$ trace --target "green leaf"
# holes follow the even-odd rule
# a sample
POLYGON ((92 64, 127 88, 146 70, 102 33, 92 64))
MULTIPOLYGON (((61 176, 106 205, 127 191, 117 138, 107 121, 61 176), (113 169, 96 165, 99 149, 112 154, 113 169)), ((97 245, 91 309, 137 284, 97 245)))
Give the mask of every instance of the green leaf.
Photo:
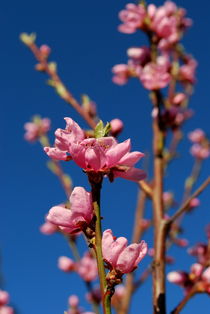
POLYGON ((96 126, 94 132, 95 138, 99 138, 107 136, 109 134, 111 127, 110 123, 107 123, 105 127, 104 128, 104 124, 102 120, 100 120, 96 126))

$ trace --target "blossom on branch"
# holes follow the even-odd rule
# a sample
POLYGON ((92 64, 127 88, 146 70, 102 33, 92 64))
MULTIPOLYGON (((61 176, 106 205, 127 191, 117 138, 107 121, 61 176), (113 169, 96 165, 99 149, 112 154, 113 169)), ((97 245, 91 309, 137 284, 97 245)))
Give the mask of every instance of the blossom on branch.
MULTIPOLYGON (((119 144, 114 137, 108 136, 101 137, 96 134, 96 138, 84 138, 84 133, 77 123, 69 118, 65 118, 67 125, 65 130, 57 129, 55 133, 56 137, 55 143, 55 147, 45 147, 44 149, 47 154, 52 158, 60 160, 72 160, 87 173, 98 173, 102 175, 107 175, 112 182, 117 177, 121 177, 129 180, 138 181, 146 177, 145 171, 132 167, 145 155, 139 151, 130 152, 131 146, 130 139, 127 140, 119 144)), ((97 132, 97 127, 100 126, 100 122, 96 127, 95 132, 97 132)), ((100 133, 103 130, 99 130, 100 133)))
POLYGON ((111 229, 108 229, 103 232, 102 243, 102 249, 104 261, 106 262, 111 271, 113 268, 123 274, 131 272, 137 267, 139 263, 147 253, 147 245, 144 240, 137 244, 135 243, 128 246, 127 245, 128 242, 126 238, 122 237, 115 239, 113 236, 111 229))
POLYGON ((69 199, 71 205, 70 209, 66 208, 63 206, 55 206, 51 208, 47 216, 47 220, 52 223, 58 226, 63 232, 70 233, 75 233, 82 230, 83 227, 89 225, 93 217, 93 213, 92 202, 91 194, 82 187, 75 187, 73 190, 71 195, 69 199))
POLYGON ((44 135, 49 131, 51 124, 51 123, 50 119, 46 118, 41 119, 41 118, 37 116, 35 117, 34 117, 32 122, 28 122, 24 124, 24 129, 26 130, 26 134, 25 132, 24 137, 27 141, 32 142, 33 142, 39 139, 39 137, 43 136, 44 135))

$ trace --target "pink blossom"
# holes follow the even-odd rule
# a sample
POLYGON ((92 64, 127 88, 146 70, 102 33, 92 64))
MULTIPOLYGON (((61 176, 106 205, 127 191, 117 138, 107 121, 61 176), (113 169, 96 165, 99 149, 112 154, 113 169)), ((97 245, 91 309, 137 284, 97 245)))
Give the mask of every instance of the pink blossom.
POLYGON ((75 295, 71 295, 68 300, 69 305, 74 308, 77 308, 79 304, 79 298, 75 295))
POLYGON ((122 177, 129 180, 138 181, 146 177, 144 171, 133 167, 133 166, 144 154, 137 152, 130 152, 131 146, 130 139, 118 144, 116 140, 112 137, 103 137, 101 138, 92 138, 86 139, 78 143, 72 143, 70 150, 71 155, 73 160, 77 163, 77 165, 84 169, 87 173, 90 172, 102 173, 104 175, 108 175, 111 181, 117 177, 122 177))
POLYGON ((189 58, 186 64, 182 65, 180 68, 180 79, 184 81, 186 81, 193 84, 195 83, 195 72, 197 65, 197 63, 195 59, 191 58, 189 58))
POLYGON ((176 238, 175 241, 176 244, 181 247, 184 247, 188 246, 189 242, 187 239, 181 238, 183 239, 176 238))
POLYGON ((94 302, 99 304, 101 300, 101 296, 100 285, 99 287, 98 285, 94 287, 91 292, 90 292, 86 294, 86 298, 90 303, 94 302))
POLYGON ((195 247, 190 248, 187 250, 188 254, 189 254, 196 257, 198 261, 198 263, 203 264, 205 264, 207 257, 207 245, 204 243, 199 243, 194 246, 195 247))
POLYGON ((145 229, 149 228, 150 224, 151 226, 151 221, 148 219, 141 219, 140 222, 140 224, 139 224, 141 228, 145 229))
POLYGON ((76 270, 79 275, 86 281, 89 282, 94 280, 97 278, 98 274, 97 264, 96 259, 91 256, 89 252, 87 252, 80 260, 76 265, 76 270))
POLYGON ((55 233, 58 229, 57 226, 48 221, 45 222, 45 223, 40 226, 40 232, 46 235, 50 235, 55 233))
POLYGON ((8 306, 5 305, 5 306, 0 307, 0 314, 14 314, 14 309, 12 307, 8 306))
POLYGON ((103 257, 110 267, 115 269, 123 273, 128 273, 133 271, 137 267, 139 262, 143 259, 147 252, 147 245, 143 240, 138 244, 132 244, 127 247, 127 239, 123 237, 117 238, 115 241, 112 232, 109 228, 103 232, 102 243, 102 247, 103 257))
POLYGON ((205 138, 205 134, 203 130, 201 129, 195 129, 195 130, 191 132, 188 134, 188 138, 194 143, 199 143, 205 138))
POLYGON ((171 78, 169 73, 168 73, 165 65, 155 64, 157 63, 150 62, 144 67, 140 75, 140 79, 144 87, 149 90, 155 90, 160 89, 166 87, 169 83, 171 78))
POLYGON ((199 206, 200 204, 200 200, 197 198, 193 198, 190 202, 189 206, 191 207, 189 208, 194 208, 199 206))
POLYGON ((115 118, 117 119, 114 119, 110 121, 111 129, 111 133, 113 136, 117 136, 118 134, 122 132, 124 125, 122 121, 122 120, 115 118))
POLYGON ((166 191, 163 193, 163 201, 165 206, 171 206, 173 202, 174 198, 173 193, 166 191))
POLYGON ((49 56, 51 52, 51 48, 50 47, 46 45, 42 45, 39 50, 40 50, 40 52, 44 58, 48 58, 48 56, 49 56))
POLYGON ((129 69, 127 64, 116 64, 112 69, 112 71, 114 75, 112 79, 112 80, 115 84, 122 85, 126 84, 128 80, 130 74, 129 73, 129 69))
POLYGON ((125 296, 126 291, 125 286, 121 284, 116 286, 114 295, 112 297, 111 301, 113 306, 117 308, 119 307, 122 301, 124 296, 125 296))
POLYGON ((142 66, 143 65, 144 65, 151 60, 151 56, 150 49, 148 47, 144 46, 142 47, 132 47, 127 50, 127 54, 129 58, 133 59, 133 61, 142 66))
POLYGON ((175 105, 179 105, 183 103, 187 98, 187 96, 183 93, 178 93, 174 96, 173 100, 173 104, 175 105))
POLYGON ((191 270, 191 275, 192 273, 195 277, 196 280, 201 275, 203 271, 203 267, 202 265, 198 263, 194 263, 193 265, 192 263, 191 270))
POLYGON ((203 272, 202 276, 202 279, 205 280, 209 285, 210 283, 210 267, 206 268, 207 269, 203 272))
POLYGON ((83 130, 81 129, 77 123, 70 118, 69 119, 68 117, 63 119, 66 121, 66 127, 63 131, 63 129, 57 129, 55 133, 56 138, 54 147, 45 147, 44 150, 47 154, 47 155, 53 159, 62 160, 69 160, 69 149, 72 143, 73 142, 82 141, 85 137, 83 130))
POLYGON ((75 266, 75 264, 73 260, 65 256, 61 256, 60 258, 59 256, 58 263, 58 268, 63 271, 65 272, 69 272, 74 270, 75 266))
POLYGON ((9 293, 7 291, 1 290, 0 291, 0 306, 4 305, 8 303, 9 303, 9 298, 10 300, 9 296, 9 293))
POLYGON ((24 124, 24 129, 26 130, 26 134, 25 132, 24 137, 27 141, 32 142, 36 141, 39 137, 45 134, 49 131, 51 123, 50 119, 46 118, 40 119, 41 118, 36 118, 35 117, 34 122, 28 122, 24 124))
POLYGON ((169 272, 167 276, 167 280, 172 283, 178 284, 179 285, 183 285, 185 282, 187 277, 185 272, 177 271, 171 271, 173 272, 169 272))
POLYGON ((163 50, 170 48, 170 46, 178 42, 181 37, 183 30, 187 27, 191 25, 189 19, 184 18, 186 12, 182 9, 177 8, 176 4, 171 1, 166 1, 163 6, 158 7, 157 9, 155 5, 148 5, 148 16, 150 17, 151 23, 150 27, 152 31, 154 31, 160 39, 158 47, 163 50))
POLYGON ((64 230, 64 232, 74 233, 81 230, 82 225, 90 223, 92 219, 93 215, 92 201, 91 194, 82 187, 75 187, 72 192, 70 199, 71 209, 68 209, 62 206, 56 206, 51 208, 47 216, 47 220, 52 223, 56 225, 60 228, 64 230), (61 227, 65 227, 64 229, 61 227))
POLYGON ((193 144, 190 150, 191 153, 193 157, 200 159, 207 159, 210 155, 210 148, 208 147, 201 146, 200 144, 196 143, 194 144, 193 144))
POLYGON ((169 127, 174 130, 181 126, 185 121, 191 117, 193 113, 192 110, 185 108, 174 106, 172 107, 171 107, 162 112, 162 120, 165 124, 165 126, 169 127))
POLYGON ((132 3, 130 3, 126 5, 126 9, 121 11, 120 10, 119 16, 120 20, 124 23, 118 27, 118 29, 120 32, 130 34, 136 32, 137 29, 142 27, 143 23, 144 23, 144 19, 146 16, 146 12, 144 6, 140 4, 141 5, 136 5, 132 3))

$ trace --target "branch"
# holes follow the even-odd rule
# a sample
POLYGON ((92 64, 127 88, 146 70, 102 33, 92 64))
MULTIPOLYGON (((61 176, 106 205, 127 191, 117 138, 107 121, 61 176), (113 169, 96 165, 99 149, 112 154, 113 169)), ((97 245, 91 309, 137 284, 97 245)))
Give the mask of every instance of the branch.
POLYGON ((51 67, 50 66, 45 57, 44 59, 39 49, 35 43, 32 43, 28 46, 33 53, 38 62, 40 63, 43 69, 43 71, 47 73, 52 80, 55 85, 54 86, 60 96, 80 114, 84 119, 90 127, 94 129, 96 125, 96 122, 90 116, 82 107, 79 102, 78 102, 67 88, 66 88, 58 74, 57 75, 56 70, 51 67))
POLYGON ((202 193, 205 188, 210 184, 210 177, 208 177, 198 189, 192 194, 190 198, 186 201, 185 202, 171 218, 166 221, 166 225, 169 226, 179 217, 186 211, 188 210, 191 200, 196 197, 201 193, 202 193))
MULTIPOLYGON (((132 243, 138 243, 141 237, 144 230, 140 225, 140 222, 143 217, 145 204, 146 198, 146 194, 143 190, 139 190, 138 202, 137 204, 135 216, 134 221, 134 226, 133 230, 132 243)), ((132 295, 134 291, 134 273, 128 273, 126 277, 125 289, 126 292, 123 299, 122 298, 122 303, 118 312, 118 314, 124 314, 128 313, 129 308, 132 295)))
POLYGON ((149 198, 152 198, 153 196, 153 192, 151 187, 146 181, 142 180, 138 182, 139 187, 140 187, 149 198))

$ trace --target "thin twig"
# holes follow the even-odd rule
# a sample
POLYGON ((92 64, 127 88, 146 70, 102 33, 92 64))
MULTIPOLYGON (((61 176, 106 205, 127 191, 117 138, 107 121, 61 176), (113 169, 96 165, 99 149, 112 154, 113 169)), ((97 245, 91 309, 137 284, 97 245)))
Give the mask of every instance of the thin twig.
POLYGON ((210 177, 208 177, 201 185, 185 202, 171 218, 166 221, 166 223, 168 226, 170 225, 179 217, 186 211, 190 208, 189 207, 191 200, 198 196, 210 183, 210 177))
MULTIPOLYGON (((138 200, 136 210, 134 221, 134 226, 133 230, 132 243, 138 243, 141 238, 142 234, 144 230, 141 226, 140 223, 143 217, 145 205, 146 197, 145 191, 139 190, 138 200)), ((126 277, 125 289, 126 292, 122 301, 118 314, 124 314, 128 313, 129 308, 132 294, 134 290, 134 273, 128 273, 126 277)))
POLYGON ((55 89, 56 88, 58 92, 60 86, 62 89, 62 93, 59 93, 61 97, 79 113, 84 119, 90 127, 94 129, 96 125, 96 122, 90 116, 83 108, 80 104, 74 97, 70 91, 68 90, 55 70, 52 69, 46 59, 47 58, 43 58, 42 54, 41 54, 39 49, 35 43, 31 43, 28 47, 30 48, 38 62, 42 65, 43 69, 49 76, 52 80, 55 85, 55 89))

